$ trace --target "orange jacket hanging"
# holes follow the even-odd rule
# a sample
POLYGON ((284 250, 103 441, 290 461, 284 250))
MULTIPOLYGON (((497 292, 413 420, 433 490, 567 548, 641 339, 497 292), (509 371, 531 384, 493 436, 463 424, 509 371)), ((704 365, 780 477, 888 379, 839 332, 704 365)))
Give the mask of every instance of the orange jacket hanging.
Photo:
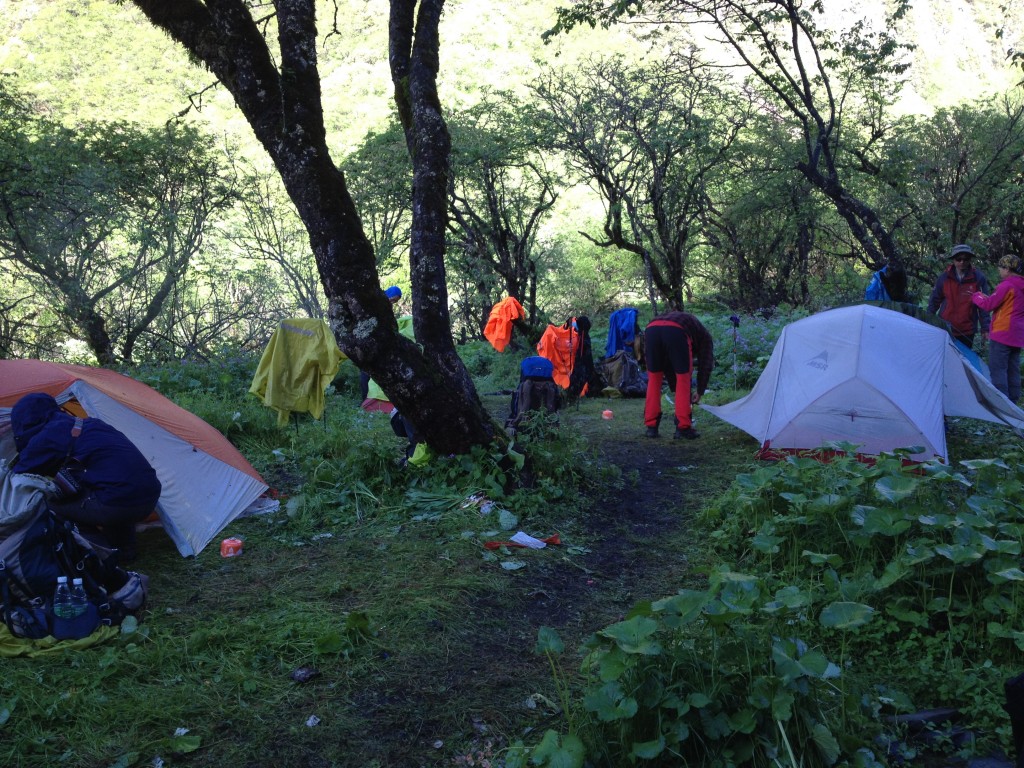
POLYGON ((511 339, 514 321, 525 317, 525 312, 519 301, 513 297, 509 297, 498 302, 491 310, 484 332, 484 336, 498 352, 503 352, 511 339))
POLYGON ((561 326, 548 325, 537 346, 538 353, 552 362, 554 369, 552 377, 557 384, 564 389, 568 388, 577 350, 579 346, 579 335, 575 326, 575 318, 571 318, 565 325, 561 326))

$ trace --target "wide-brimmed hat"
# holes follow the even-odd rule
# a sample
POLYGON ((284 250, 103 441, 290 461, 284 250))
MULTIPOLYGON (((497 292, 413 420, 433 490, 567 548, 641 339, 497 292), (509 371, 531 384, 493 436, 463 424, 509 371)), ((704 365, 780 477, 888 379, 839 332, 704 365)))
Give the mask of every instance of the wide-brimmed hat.
POLYGON ((966 244, 959 244, 954 246, 949 257, 952 259, 959 255, 964 255, 968 257, 972 257, 975 255, 971 247, 966 244))

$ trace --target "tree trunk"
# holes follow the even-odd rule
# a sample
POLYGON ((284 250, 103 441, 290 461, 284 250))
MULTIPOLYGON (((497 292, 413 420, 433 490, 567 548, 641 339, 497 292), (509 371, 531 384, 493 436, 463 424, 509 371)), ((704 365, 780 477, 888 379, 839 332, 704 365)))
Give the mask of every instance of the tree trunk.
POLYGON ((854 237, 863 248, 872 263, 884 264, 888 263, 897 264, 902 263, 901 255, 890 230, 885 226, 876 210, 850 193, 833 172, 822 173, 812 162, 799 162, 796 167, 810 183, 824 194, 832 203, 840 217, 846 221, 854 237))
POLYGON ((420 347, 398 333, 396 320, 380 286, 373 253, 340 170, 334 165, 327 146, 316 54, 315 0, 280 0, 276 1, 280 71, 244 0, 224 0, 207 4, 194 0, 132 0, 155 25, 163 29, 212 70, 232 96, 273 161, 306 228, 329 305, 328 318, 342 351, 374 378, 432 448, 442 453, 459 453, 493 440, 498 432, 480 402, 452 342, 443 267, 445 182, 448 142, 435 91, 430 99, 437 59, 437 30, 442 2, 422 3, 418 19, 414 19, 415 2, 392 1, 391 29, 392 68, 396 54, 408 56, 416 20, 415 49, 404 85, 411 97, 398 105, 414 126, 415 208, 411 261, 414 324, 420 347))
MULTIPOLYGON (((436 84, 439 61, 439 26, 444 0, 420 0, 416 12, 417 0, 392 0, 389 28, 389 59, 400 120, 405 131, 413 165, 413 211, 410 260, 414 314, 414 332, 426 355, 437 363, 444 380, 442 386, 453 390, 448 396, 451 407, 436 410, 434 427, 442 432, 457 423, 467 434, 468 444, 485 444, 495 438, 493 423, 479 400, 470 376, 456 351, 452 336, 444 262, 448 213, 450 138, 441 110, 436 84)), ((415 417, 406 413, 432 447, 438 447, 415 417)), ((416 403, 418 409, 431 408, 432 402, 416 403)), ((445 396, 439 390, 434 396, 445 396)))
POLYGON ((106 366, 114 365, 117 361, 115 356, 113 344, 107 331, 104 319, 93 307, 87 306, 72 310, 79 326, 86 339, 87 344, 96 357, 99 364, 106 366))

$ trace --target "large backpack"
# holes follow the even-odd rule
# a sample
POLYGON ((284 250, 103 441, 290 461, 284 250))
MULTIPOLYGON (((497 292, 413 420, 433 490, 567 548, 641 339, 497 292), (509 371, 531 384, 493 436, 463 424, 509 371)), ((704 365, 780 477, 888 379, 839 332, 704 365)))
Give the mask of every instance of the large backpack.
POLYGON ((572 403, 585 396, 598 397, 605 385, 604 379, 598 371, 594 362, 591 341, 589 333, 591 326, 589 318, 585 316, 579 316, 569 320, 566 324, 575 322, 579 341, 565 394, 567 402, 572 403))
POLYGON ((625 397, 642 397, 646 396, 647 378, 646 372, 641 371, 640 366, 633 354, 631 349, 627 348, 619 351, 612 356, 601 361, 599 367, 608 385, 618 390, 625 397))
POLYGON ((548 414, 555 414, 561 405, 561 391, 552 378, 553 366, 548 359, 538 356, 525 358, 521 364, 520 382, 513 394, 509 418, 506 425, 515 434, 521 427, 530 414, 540 412, 548 414))
POLYGON ((14 636, 36 639, 50 635, 60 639, 78 638, 88 636, 100 625, 119 625, 126 616, 135 614, 144 607, 148 578, 138 573, 127 571, 117 566, 115 551, 107 549, 81 534, 73 523, 57 518, 45 505, 41 505, 36 513, 23 525, 0 541, 0 613, 5 624, 14 636), (88 598, 87 612, 71 620, 55 616, 50 603, 59 576, 67 576, 69 585, 74 578, 81 578, 88 598))

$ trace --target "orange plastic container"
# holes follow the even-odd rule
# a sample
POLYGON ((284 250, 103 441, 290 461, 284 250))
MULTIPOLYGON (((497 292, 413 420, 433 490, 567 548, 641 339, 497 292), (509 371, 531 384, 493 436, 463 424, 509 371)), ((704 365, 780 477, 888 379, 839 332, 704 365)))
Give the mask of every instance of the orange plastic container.
POLYGON ((222 557, 234 557, 242 554, 243 544, 242 540, 235 538, 226 538, 221 543, 220 552, 222 557))

